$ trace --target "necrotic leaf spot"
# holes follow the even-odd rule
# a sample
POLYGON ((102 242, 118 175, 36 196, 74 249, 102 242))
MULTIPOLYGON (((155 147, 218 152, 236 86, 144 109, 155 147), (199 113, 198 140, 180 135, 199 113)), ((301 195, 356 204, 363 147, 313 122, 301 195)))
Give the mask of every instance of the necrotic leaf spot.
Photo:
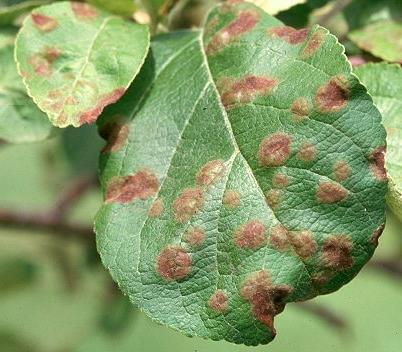
POLYGON ((212 160, 204 165, 199 171, 196 176, 196 183, 201 186, 206 186, 210 185, 216 181, 223 176, 224 170, 224 164, 222 160, 212 160))
POLYGON ((225 206, 229 208, 236 208, 240 203, 240 193, 234 190, 226 190, 224 193, 223 199, 222 201, 225 206))
POLYGON ((336 76, 332 78, 325 84, 318 89, 315 98, 317 108, 319 112, 325 113, 329 113, 338 111, 345 107, 350 93, 346 79, 341 76, 336 76))
POLYGON ((260 144, 257 157, 261 166, 280 166, 284 164, 289 157, 290 153, 290 148, 291 140, 290 136, 286 134, 281 132, 277 132, 266 137, 260 144))
POLYGON ((156 259, 156 271, 163 279, 168 280, 177 280, 184 279, 190 273, 191 267, 191 258, 189 254, 181 247, 172 245, 167 247, 160 252, 156 259))
POLYGON ((163 213, 164 207, 163 199, 159 198, 154 201, 149 210, 148 213, 149 216, 155 218, 160 216, 163 213))
POLYGON ((383 146, 376 148, 373 152, 370 153, 369 157, 370 169, 375 178, 379 181, 382 182, 387 180, 387 175, 385 167, 384 158, 385 160, 385 152, 386 148, 383 146))
POLYGON ((277 27, 273 27, 268 29, 268 34, 272 36, 276 36, 282 39, 290 44, 299 44, 304 41, 307 35, 308 31, 308 29, 300 29, 298 30, 288 26, 281 26, 277 27))
POLYGON ((379 242, 379 239, 384 230, 385 226, 385 224, 382 224, 374 231, 369 240, 369 241, 373 246, 377 247, 379 242))
POLYGON ((270 189, 266 194, 266 201, 268 205, 271 209, 275 209, 276 208, 280 205, 282 194, 281 190, 277 189, 270 189))
POLYGON ((270 229, 269 243, 270 243, 272 247, 278 250, 282 251, 288 249, 290 244, 289 237, 289 233, 287 229, 282 225, 276 225, 276 226, 270 229))
POLYGON ((196 247, 201 245, 204 241, 205 237, 204 230, 198 227, 194 228, 190 228, 186 233, 184 237, 184 240, 191 246, 196 247))
POLYGON ((103 128, 101 132, 103 137, 106 137, 107 143, 101 152, 104 153, 108 153, 115 152, 119 151, 126 142, 128 137, 129 132, 129 128, 127 124, 114 123, 108 125, 103 128))
POLYGON ((53 18, 48 16, 36 13, 32 13, 31 16, 32 21, 35 27, 44 32, 49 32, 53 30, 58 26, 58 22, 53 18))
POLYGON ((222 313, 226 311, 228 307, 227 297, 226 296, 223 290, 219 289, 214 292, 214 293, 210 298, 208 302, 208 306, 213 310, 218 313, 222 313))
POLYGON ((314 160, 316 155, 316 149, 314 145, 310 143, 306 142, 307 143, 303 143, 300 147, 297 154, 298 159, 305 162, 310 162, 314 160))
POLYGON ((313 33, 309 40, 308 40, 306 45, 303 49, 301 55, 305 58, 312 56, 315 52, 319 49, 323 42, 325 37, 325 33, 323 29, 318 29, 317 31, 313 33))
POLYGON ((96 9, 88 4, 73 2, 72 1, 71 6, 71 7, 74 13, 77 18, 82 19, 91 19, 97 16, 97 12, 96 9))
POLYGON ((348 193, 348 192, 345 188, 338 184, 331 182, 323 182, 319 184, 319 185, 316 192, 316 196, 319 202, 331 204, 329 203, 335 203, 345 199, 347 197, 348 193))
POLYGON ((334 177, 336 181, 340 182, 345 180, 350 176, 351 170, 347 162, 343 161, 344 160, 340 160, 334 163, 333 170, 334 177))
POLYGON ((183 191, 175 200, 173 206, 175 217, 176 222, 185 222, 191 219, 194 215, 200 211, 204 203, 204 199, 202 191, 200 188, 190 188, 183 191))
POLYGON ((273 176, 272 181, 273 186, 277 188, 282 188, 286 187, 289 183, 289 179, 288 176, 282 173, 278 172, 273 176))
POLYGON ((235 244, 239 247, 245 249, 255 249, 261 246, 265 241, 265 228, 263 224, 257 220, 253 220, 243 225, 235 232, 234 237, 235 244))
POLYGON ((303 259, 307 259, 313 255, 316 249, 316 244, 313 237, 312 233, 310 231, 304 230, 305 231, 296 232, 292 232, 290 238, 291 243, 294 249, 298 256, 299 256, 303 259))
POLYGON ((324 241, 322 248, 322 254, 321 258, 325 266, 335 270, 342 271, 351 268, 353 265, 353 260, 351 256, 352 244, 351 240, 347 237, 342 235, 336 235, 329 238, 324 241))
POLYGON ((306 119, 309 113, 309 106, 308 102, 305 98, 301 97, 298 97, 292 104, 290 109, 293 115, 294 119, 294 120, 298 122, 303 120, 306 119))

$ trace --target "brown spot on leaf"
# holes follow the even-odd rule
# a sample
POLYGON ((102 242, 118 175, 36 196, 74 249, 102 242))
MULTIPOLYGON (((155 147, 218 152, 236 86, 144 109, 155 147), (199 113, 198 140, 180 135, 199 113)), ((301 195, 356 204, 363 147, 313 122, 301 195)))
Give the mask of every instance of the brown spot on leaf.
POLYGON ((32 21, 35 27, 42 31, 47 32, 49 32, 53 30, 58 26, 58 22, 53 18, 45 15, 34 13, 32 13, 31 16, 32 21))
POLYGON ((309 106, 308 102, 305 98, 301 97, 298 97, 292 104, 290 109, 293 115, 294 119, 298 122, 303 120, 307 118, 309 113, 309 106))
POLYGON ((351 256, 352 244, 351 240, 347 237, 342 235, 337 235, 329 238, 324 241, 322 248, 322 253, 321 257, 324 264, 327 267, 334 270, 339 270, 339 271, 348 269, 353 266, 353 260, 351 256))
POLYGON ((255 97, 269 94, 277 85, 278 81, 274 78, 261 76, 249 75, 237 80, 233 80, 226 78, 221 78, 217 84, 221 93, 221 98, 223 105, 227 108, 235 104, 242 104, 251 102, 255 97))
POLYGON ((277 27, 273 27, 268 29, 268 34, 271 36, 276 36, 282 39, 290 44, 299 44, 305 40, 308 32, 308 29, 300 29, 298 30, 294 28, 287 26, 281 26, 277 27))
POLYGON ((261 143, 259 147, 258 154, 258 161, 261 166, 280 166, 284 164, 290 155, 290 151, 291 137, 286 134, 281 132, 277 132, 266 137, 261 143))
POLYGON ((234 236, 234 240, 236 245, 241 248, 248 249, 255 249, 261 246, 265 241, 265 228, 263 224, 257 220, 252 220, 247 223, 243 225, 235 232, 234 236))
POLYGON ((329 204, 338 202, 343 200, 348 196, 348 192, 345 188, 338 184, 331 182, 321 182, 318 187, 316 192, 316 196, 319 202, 325 203, 329 204))
POLYGON ((199 171, 196 176, 196 182, 197 184, 202 186, 206 186, 210 185, 215 182, 223 176, 224 172, 224 164, 222 160, 212 160, 201 167, 199 171))
POLYGON ((286 285, 273 285, 269 275, 265 270, 261 270, 252 274, 251 276, 244 281, 240 293, 243 298, 250 302, 253 316, 262 323, 268 327, 271 332, 275 335, 275 330, 273 325, 274 321, 274 316, 282 311, 285 305, 285 300, 292 290, 290 286, 286 285))
POLYGON ((333 171, 334 177, 336 181, 340 182, 345 180, 350 176, 351 170, 347 162, 342 160, 338 160, 333 166, 333 171))
POLYGON ((286 187, 289 183, 289 179, 288 176, 282 173, 278 172, 273 176, 272 181, 273 186, 277 188, 282 188, 286 187))
POLYGON ((218 313, 222 313, 226 311, 228 307, 228 301, 226 296, 223 290, 219 289, 215 291, 215 292, 210 298, 208 302, 208 306, 213 310, 218 313))
POLYGON ((52 68, 50 63, 46 58, 41 55, 37 54, 34 54, 28 58, 28 62, 32 67, 34 71, 37 75, 46 77, 50 76, 52 72, 52 68))
POLYGON ((59 57, 61 53, 60 52, 57 48, 53 47, 48 47, 44 49, 43 54, 43 55, 47 61, 51 64, 59 57))
POLYGON ((377 247, 379 242, 379 239, 384 230, 385 226, 385 224, 382 224, 374 231, 369 240, 369 241, 373 246, 377 247))
POLYGON ((72 1, 71 6, 71 7, 75 15, 76 16, 80 19, 91 19, 97 16, 97 12, 95 8, 88 4, 73 2, 72 1))
POLYGON ((298 256, 299 256, 303 259, 307 259, 313 255, 316 249, 316 243, 311 232, 306 230, 298 232, 292 232, 290 237, 289 237, 292 245, 294 249, 298 256))
POLYGON ((270 233, 269 242, 272 246, 274 248, 278 250, 285 250, 289 248, 289 233, 287 229, 282 225, 278 225, 270 229, 270 233))
POLYGON ((147 170, 142 170, 132 175, 126 176, 118 176, 112 178, 107 186, 106 195, 106 202, 127 203, 135 199, 139 199, 143 200, 151 196, 155 195, 158 189, 158 181, 155 175, 151 172, 147 170))
POLYGON ((94 123, 105 107, 118 101, 122 97, 126 90, 125 88, 121 87, 116 89, 112 92, 102 97, 96 105, 96 106, 88 111, 82 113, 79 118, 80 125, 87 123, 89 124, 94 123))
POLYGON ((325 32, 320 29, 315 32, 314 32, 310 38, 307 42, 306 46, 303 49, 301 55, 306 58, 312 56, 319 48, 322 44, 324 40, 325 36, 325 32))
POLYGON ((387 180, 387 175, 384 162, 385 158, 385 153, 386 149, 385 146, 381 146, 376 149, 370 153, 369 157, 370 169, 375 178, 379 181, 382 182, 387 180))
POLYGON ((266 201, 268 205, 271 209, 273 209, 277 208, 280 204, 282 193, 282 191, 278 189, 270 189, 266 194, 266 201))
POLYGON ((215 53, 222 49, 233 41, 240 36, 250 31, 254 28, 258 21, 259 17, 258 13, 254 11, 247 10, 239 12, 236 18, 230 23, 213 36, 207 45, 206 50, 207 56, 215 53))
POLYGON ((325 84, 318 89, 315 98, 316 105, 319 112, 324 113, 330 113, 338 111, 345 107, 350 93, 347 80, 342 76, 336 76, 332 78, 325 84))
POLYGON ((195 247, 200 245, 204 242, 205 236, 204 230, 198 227, 194 228, 190 228, 186 233, 184 237, 185 241, 191 246, 195 247))
POLYGON ((190 273, 191 267, 191 257, 182 247, 178 246, 168 246, 160 252, 156 259, 156 271, 163 279, 168 280, 179 280, 184 278, 190 273))
POLYGON ((315 159, 316 153, 316 149, 314 145, 310 143, 302 143, 300 147, 297 154, 298 159, 305 162, 311 162, 315 159))
POLYGON ((163 213, 164 207, 164 203, 162 199, 160 198, 159 198, 154 201, 149 210, 148 213, 149 216, 154 218, 158 217, 163 213))
POLYGON ((181 193, 175 200, 173 204, 173 207, 175 215, 175 220, 178 222, 185 222, 191 219, 194 215, 200 211, 204 204, 204 199, 202 191, 200 188, 188 188, 181 193))
POLYGON ((229 208, 236 208, 240 203, 240 193, 234 190, 226 190, 224 193, 222 202, 223 202, 224 205, 229 208))
POLYGON ((106 153, 116 152, 120 150, 126 142, 128 137, 129 132, 129 128, 127 124, 113 123, 104 127, 101 132, 103 137, 107 139, 107 143, 101 152, 106 153))

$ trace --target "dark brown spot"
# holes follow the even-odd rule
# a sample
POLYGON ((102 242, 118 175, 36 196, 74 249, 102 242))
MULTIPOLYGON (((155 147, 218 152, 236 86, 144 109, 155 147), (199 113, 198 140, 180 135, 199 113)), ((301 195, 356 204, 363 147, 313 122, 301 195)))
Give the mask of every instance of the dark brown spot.
POLYGON ((345 107, 350 93, 347 80, 342 76, 336 76, 332 78, 325 84, 318 89, 315 98, 316 105, 319 112, 324 113, 330 113, 338 111, 345 107))
POLYGON ((236 245, 241 248, 248 249, 255 249, 261 246, 265 241, 265 228, 263 224, 257 220, 253 220, 243 225, 235 232, 234 236, 234 240, 236 245))
POLYGON ((213 36, 207 45, 206 50, 207 55, 213 54, 221 50, 237 38, 242 35, 252 30, 255 26, 259 20, 259 16, 257 12, 253 11, 241 11, 234 20, 225 27, 221 29, 218 33, 213 36))
POLYGON ((324 264, 327 267, 334 270, 339 270, 339 271, 348 269, 353 266, 353 260, 351 256, 352 244, 351 240, 347 237, 342 235, 337 235, 329 238, 324 241, 322 248, 322 253, 321 257, 324 264))
POLYGON ((290 237, 289 237, 292 245, 294 249, 298 256, 305 260, 312 256, 316 250, 316 243, 311 232, 306 230, 304 231, 296 232, 292 232, 290 237))
POLYGON ((271 209, 275 209, 276 208, 280 205, 282 193, 282 191, 278 189, 270 189, 266 194, 266 201, 268 205, 271 209))
POLYGON ((191 267, 191 257, 182 247, 178 246, 169 246, 163 249, 156 259, 156 271, 163 279, 168 280, 179 280, 184 278, 190 273, 191 267))
POLYGON ((223 161, 219 160, 212 160, 204 165, 199 171, 196 176, 196 182, 198 185, 205 186, 210 185, 215 182, 223 176, 224 172, 224 165, 223 161))
POLYGON ((311 162, 315 159, 316 153, 316 149, 314 145, 310 143, 302 143, 300 147, 297 154, 298 159, 305 162, 311 162))
POLYGON ((46 58, 41 55, 37 54, 33 54, 35 55, 30 56, 28 60, 28 62, 32 67, 34 71, 37 75, 47 77, 51 75, 52 73, 52 68, 50 63, 46 58))
POLYGON ((151 172, 147 170, 142 170, 132 175, 126 176, 117 176, 112 178, 107 186, 106 195, 106 202, 127 203, 135 199, 139 199, 143 200, 151 196, 155 195, 158 189, 158 181, 155 175, 151 172))
POLYGON ((334 163, 333 170, 334 177, 336 181, 340 182, 345 180, 350 176, 351 170, 347 162, 343 161, 344 160, 340 160, 334 163))
POLYGON ((224 106, 228 108, 236 104, 243 104, 251 102, 255 97, 269 94, 277 86, 278 82, 276 79, 269 77, 250 75, 238 80, 232 80, 228 78, 221 78, 217 85, 220 89, 222 102, 224 106))
POLYGON ((307 42, 306 46, 303 49, 301 55, 306 58, 312 56, 319 48, 322 44, 324 40, 325 36, 325 32, 320 29, 315 32, 314 32, 310 38, 307 42))
POLYGON ((268 327, 274 336, 275 334, 275 330, 273 325, 274 321, 274 316, 282 311, 286 303, 285 300, 292 290, 290 286, 286 285, 272 285, 272 283, 269 275, 265 270, 261 270, 252 274, 251 276, 244 281, 240 293, 243 298, 250 302, 253 316, 259 321, 268 327))
POLYGON ((149 210, 148 213, 149 216, 154 218, 158 217, 163 213, 164 207, 164 203, 162 199, 160 198, 159 198, 154 201, 149 210))
POLYGON ((96 105, 95 107, 81 114, 79 118, 80 125, 87 123, 89 124, 94 123, 105 107, 116 102, 122 97, 126 90, 126 89, 122 87, 116 89, 112 92, 102 97, 96 105))
POLYGON ((192 228, 187 231, 184 237, 185 241, 191 246, 196 247, 200 245, 204 242, 205 236, 204 230, 200 228, 196 227, 197 228, 192 228))
POLYGON ((370 153, 369 157, 370 169, 375 178, 379 181, 382 182, 387 180, 387 175, 384 162, 385 158, 385 153, 386 149, 385 146, 381 146, 376 149, 372 152, 370 153))
POLYGON ((379 242, 379 239, 384 230, 385 226, 385 224, 382 224, 374 231, 369 240, 369 241, 373 246, 377 247, 379 242))
POLYGON ((299 97, 292 103, 291 107, 291 111, 296 122, 297 121, 298 122, 303 120, 307 118, 309 113, 309 106, 308 101, 304 98, 303 97, 299 97))
POLYGON ((290 136, 286 134, 281 132, 277 132, 266 137, 261 143, 259 147, 258 154, 258 161, 261 166, 281 166, 286 162, 290 155, 290 148, 291 140, 290 136))
POLYGON ((289 179, 288 176, 282 173, 279 172, 275 174, 272 179, 272 185, 277 188, 282 188, 286 187, 289 183, 289 179))
POLYGON ((44 49, 43 54, 44 58, 51 64, 59 57, 61 53, 60 52, 57 48, 52 47, 48 47, 44 49))
POLYGON ((220 289, 219 289, 215 291, 215 292, 210 298, 208 302, 208 306, 215 311, 219 313, 223 313, 227 310, 228 306, 227 298, 224 292, 220 289))
POLYGON ((291 27, 285 26, 282 26, 278 27, 273 27, 268 29, 268 34, 271 36, 276 36, 282 39, 290 44, 299 44, 305 40, 308 32, 308 29, 300 29, 298 30, 291 27))
POLYGON ((55 19, 45 15, 34 13, 32 13, 31 16, 32 21, 35 27, 36 27, 40 30, 45 32, 49 32, 55 29, 58 25, 58 23, 55 19))
POLYGON ((190 188, 183 191, 175 200, 173 204, 173 207, 175 215, 175 220, 178 222, 185 222, 191 219, 194 215, 200 211, 204 204, 204 199, 203 194, 201 189, 197 188, 190 188))
POLYGON ((236 208, 240 203, 240 193, 234 190, 226 190, 224 193, 222 202, 223 202, 224 205, 229 208, 236 208))
POLYGON ((319 185, 316 192, 316 196, 319 202, 325 203, 329 204, 338 202, 343 200, 348 196, 348 192, 345 188, 338 184, 331 182, 323 182, 319 184, 319 185))
POLYGON ((71 7, 75 15, 76 16, 80 19, 91 19, 97 16, 97 12, 96 9, 88 4, 73 2, 72 1, 71 6, 71 7))
POLYGON ((274 248, 278 250, 284 250, 288 249, 290 244, 289 239, 289 233, 287 229, 282 225, 278 225, 270 229, 270 233, 269 242, 272 246, 274 248))
POLYGON ((101 132, 103 137, 106 137, 107 143, 101 152, 106 153, 116 152, 120 150, 125 144, 127 140, 129 132, 129 128, 127 124, 113 123, 104 127, 101 132))

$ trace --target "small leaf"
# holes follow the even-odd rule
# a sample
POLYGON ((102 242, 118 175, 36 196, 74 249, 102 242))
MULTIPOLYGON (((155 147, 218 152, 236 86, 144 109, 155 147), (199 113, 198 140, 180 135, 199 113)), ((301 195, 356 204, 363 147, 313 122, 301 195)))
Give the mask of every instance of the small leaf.
POLYGON ((373 254, 384 220, 386 181, 382 160, 385 137, 380 115, 364 88, 352 73, 342 45, 322 27, 315 26, 308 30, 293 30, 250 3, 232 2, 213 9, 202 32, 179 32, 157 37, 141 73, 119 103, 107 109, 99 123, 100 132, 108 141, 100 159, 101 180, 105 201, 96 218, 97 245, 103 262, 126 295, 153 319, 190 335, 251 345, 267 343, 275 337, 274 316, 282 311, 286 303, 310 298, 337 290, 352 279, 373 254))
POLYGON ((86 4, 71 2, 61 2, 35 9, 24 22, 16 41, 16 56, 19 72, 23 78, 29 93, 40 108, 47 113, 52 123, 60 127, 71 125, 78 127, 85 123, 93 123, 102 111, 104 107, 115 102, 122 96, 142 65, 149 46, 149 33, 146 26, 131 23, 86 4))
POLYGON ((402 24, 388 20, 383 20, 385 21, 376 22, 354 31, 350 32, 349 35, 350 39, 360 48, 378 57, 390 62, 402 62, 402 24))
POLYGON ((289 9, 294 6, 306 3, 307 0, 246 0, 260 7, 268 13, 272 15, 274 15, 282 11, 289 9))
POLYGON ((137 7, 134 3, 134 0, 112 0, 114 1, 106 0, 87 0, 87 2, 97 7, 102 8, 112 13, 114 13, 118 15, 128 17, 132 17, 133 14, 137 7))
POLYGON ((45 114, 39 110, 33 101, 27 96, 25 88, 20 77, 17 72, 16 64, 13 58, 15 32, 12 30, 3 30, 0 31, 0 139, 9 143, 22 143, 38 141, 45 139, 51 135, 53 129, 45 114))
POLYGON ((383 122, 387 131, 387 152, 385 156, 385 163, 387 170, 389 181, 389 190, 387 200, 389 205, 397 216, 402 219, 402 155, 401 151, 402 147, 402 69, 399 65, 393 64, 380 63, 376 64, 370 63, 371 64, 362 65, 355 68, 355 73, 367 88, 369 93, 373 96, 373 100, 383 116, 383 122))
POLYGON ((13 24, 14 21, 20 16, 30 11, 36 7, 46 4, 51 2, 51 0, 32 0, 28 1, 24 0, 0 0, 0 25, 4 26, 5 25, 13 24))

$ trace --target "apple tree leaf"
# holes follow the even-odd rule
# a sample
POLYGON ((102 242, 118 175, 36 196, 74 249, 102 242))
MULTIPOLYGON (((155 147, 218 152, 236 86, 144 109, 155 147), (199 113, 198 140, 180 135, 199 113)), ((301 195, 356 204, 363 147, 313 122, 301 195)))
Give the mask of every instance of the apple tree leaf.
POLYGON ((41 109, 47 113, 51 122, 56 126, 63 127, 70 125, 77 127, 85 123, 93 123, 101 113, 104 107, 117 101, 124 93, 138 72, 148 51, 149 41, 148 27, 124 20, 87 4, 72 2, 59 2, 35 9, 24 22, 16 41, 16 56, 18 68, 30 95, 41 109))
POLYGON ((402 156, 401 152, 402 146, 402 69, 400 65, 383 63, 372 63, 356 67, 354 71, 361 81, 367 88, 383 117, 383 123, 387 131, 387 152, 385 158, 385 163, 389 180, 389 191, 387 197, 388 204, 397 216, 402 219, 402 156))
POLYGON ((265 344, 275 338, 274 316, 282 311, 286 303, 303 300, 335 291, 352 279, 373 254, 383 227, 387 181, 382 161, 386 142, 380 114, 365 89, 351 72, 351 68, 337 39, 321 26, 315 26, 308 30, 296 30, 286 26, 254 5, 244 2, 231 2, 216 7, 211 12, 202 31, 185 31, 159 36, 153 41, 149 55, 138 77, 120 102, 107 108, 98 123, 100 132, 107 140, 100 159, 101 181, 105 200, 96 218, 97 247, 104 264, 125 294, 152 319, 189 335, 250 345, 265 344))

